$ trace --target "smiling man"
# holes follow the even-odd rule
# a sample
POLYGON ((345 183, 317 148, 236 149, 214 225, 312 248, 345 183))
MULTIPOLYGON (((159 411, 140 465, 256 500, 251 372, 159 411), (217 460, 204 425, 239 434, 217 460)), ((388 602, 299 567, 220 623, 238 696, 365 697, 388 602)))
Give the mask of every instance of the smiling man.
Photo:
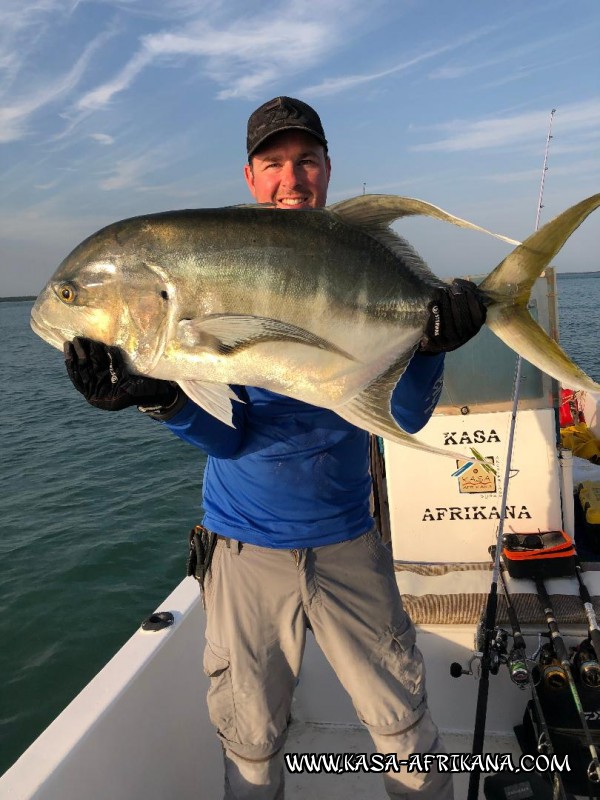
MULTIPOLYGON (((369 435, 330 411, 252 385, 231 387, 242 401, 233 407, 235 428, 228 426, 193 403, 178 386, 165 381, 129 374, 117 348, 78 338, 66 348, 66 366, 72 381, 92 406, 114 411, 134 405, 207 454, 203 491, 203 524, 192 540, 207 616, 204 670, 211 680, 207 705, 223 749, 225 768, 224 800, 283 800, 285 775, 283 751, 308 630, 313 635, 348 694, 380 753, 405 759, 412 753, 442 753, 443 747, 427 706, 423 662, 415 641, 415 629, 403 607, 397 587, 391 553, 381 540, 370 511, 369 435)), ((249 118, 245 178, 254 198, 290 212, 324 207, 331 171, 324 131, 317 113, 306 103, 280 96, 259 107, 249 118)), ((445 351, 455 349, 476 333, 486 316, 471 283, 439 289, 420 350, 415 353, 391 397, 391 413, 403 429, 414 434, 428 421, 439 396, 445 351)), ((420 773, 404 771, 384 775, 386 792, 393 799, 451 800, 451 775, 434 771, 420 773)))
POLYGON ((325 206, 331 169, 324 132, 319 118, 312 108, 301 101, 281 97, 266 103, 254 112, 249 119, 247 144, 249 163, 245 165, 244 172, 249 189, 258 203, 271 203, 286 209, 319 208, 325 206))
MULTIPOLYGON (((394 753, 400 761, 413 752, 440 753, 444 750, 426 704, 422 657, 415 643, 415 630, 404 609, 396 586, 392 560, 373 525, 369 510, 368 434, 343 423, 333 414, 247 386, 245 435, 232 460, 213 460, 205 476, 205 526, 233 539, 227 544, 218 541, 212 569, 205 575, 204 590, 207 613, 205 668, 210 676, 209 709, 225 753, 225 800, 282 800, 284 793, 282 756, 294 688, 301 663, 307 630, 312 630, 381 753, 394 753)), ((332 168, 319 115, 309 105, 291 97, 276 97, 256 109, 248 120, 246 182, 256 201, 287 210, 324 208, 332 168)), ((415 356, 393 395, 393 413, 404 429, 415 431, 427 422, 438 396, 444 357, 436 349, 415 356)), ((398 800, 415 796, 439 800, 453 798, 451 775, 432 772, 424 774, 386 774, 385 784, 389 797, 398 800)), ((181 427, 176 416, 166 422, 175 433, 193 442, 187 422, 181 427)), ((204 435, 197 435, 196 444, 206 447, 204 435)))

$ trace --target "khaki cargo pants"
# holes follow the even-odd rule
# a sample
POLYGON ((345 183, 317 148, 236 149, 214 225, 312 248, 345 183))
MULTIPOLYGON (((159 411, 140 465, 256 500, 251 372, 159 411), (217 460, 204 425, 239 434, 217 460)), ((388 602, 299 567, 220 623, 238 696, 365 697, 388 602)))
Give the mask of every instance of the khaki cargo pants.
MULTIPOLYGON (((291 551, 266 548, 218 539, 204 591, 207 620, 204 668, 211 681, 208 697, 209 713, 223 746, 225 762, 225 800, 284 800, 284 770, 283 751, 294 689, 298 679, 308 626, 352 700, 359 718, 369 730, 378 753, 396 753, 399 760, 413 753, 445 752, 426 706, 423 657, 415 644, 415 629, 404 610, 396 583, 391 556, 375 529, 355 540, 327 546, 291 551)), ((384 774, 385 787, 391 799, 451 800, 453 794, 450 774, 404 772, 384 774)))

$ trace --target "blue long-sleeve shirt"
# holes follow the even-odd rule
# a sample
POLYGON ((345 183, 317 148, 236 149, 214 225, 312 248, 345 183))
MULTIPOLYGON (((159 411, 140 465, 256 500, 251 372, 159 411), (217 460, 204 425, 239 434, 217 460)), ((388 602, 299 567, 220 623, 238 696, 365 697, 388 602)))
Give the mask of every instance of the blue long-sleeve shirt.
MULTIPOLYGON (((251 387, 232 387, 245 403, 233 402, 234 429, 227 426, 191 402, 164 424, 180 438, 199 447, 208 454, 204 478, 204 525, 211 530, 240 541, 269 547, 294 549, 320 546, 358 537, 371 528, 370 499, 371 483, 368 452, 368 433, 347 422, 333 412, 263 389, 251 387)), ((393 393, 391 405, 393 417, 406 432, 414 433, 424 426, 433 412, 441 391, 444 357, 415 354, 393 393)))

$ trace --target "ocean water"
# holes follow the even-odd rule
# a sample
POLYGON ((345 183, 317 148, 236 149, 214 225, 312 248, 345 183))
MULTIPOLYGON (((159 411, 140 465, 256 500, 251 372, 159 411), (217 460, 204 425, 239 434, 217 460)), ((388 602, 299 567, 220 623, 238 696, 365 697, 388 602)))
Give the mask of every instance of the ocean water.
POLYGON ((112 413, 90 408, 67 380, 62 354, 45 343, 29 329, 30 302, 0 302, 0 643, 0 774, 110 658, 185 574, 188 530, 200 519, 201 482, 205 458, 202 452, 178 440, 160 425, 133 409, 112 413))
MULTIPOLYGON (((0 302, 0 487, 0 773, 4 771, 117 650, 185 574, 188 529, 199 520, 203 453, 178 440, 162 427, 133 410, 111 413, 89 408, 67 379, 61 354, 33 334, 29 327, 30 302, 0 302)), ((593 377, 600 382, 600 342, 598 318, 600 303, 600 273, 558 278, 561 341, 566 351, 593 377)))
POLYGON ((600 271, 573 275, 563 274, 558 276, 559 327, 561 345, 572 359, 597 382, 600 382, 600 271))

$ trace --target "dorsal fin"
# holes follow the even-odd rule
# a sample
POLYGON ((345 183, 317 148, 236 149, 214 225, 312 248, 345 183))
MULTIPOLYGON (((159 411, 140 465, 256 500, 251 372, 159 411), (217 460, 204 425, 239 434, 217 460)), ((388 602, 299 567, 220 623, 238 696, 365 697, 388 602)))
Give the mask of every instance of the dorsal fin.
POLYGON ((473 223, 453 215, 436 206, 418 199, 392 195, 380 195, 370 194, 356 197, 328 206, 327 210, 337 215, 347 223, 362 228, 367 232, 372 231, 373 235, 385 228, 394 220, 406 216, 424 215, 453 224, 457 226, 482 232, 513 245, 517 245, 521 243, 500 234, 494 233, 473 223))

